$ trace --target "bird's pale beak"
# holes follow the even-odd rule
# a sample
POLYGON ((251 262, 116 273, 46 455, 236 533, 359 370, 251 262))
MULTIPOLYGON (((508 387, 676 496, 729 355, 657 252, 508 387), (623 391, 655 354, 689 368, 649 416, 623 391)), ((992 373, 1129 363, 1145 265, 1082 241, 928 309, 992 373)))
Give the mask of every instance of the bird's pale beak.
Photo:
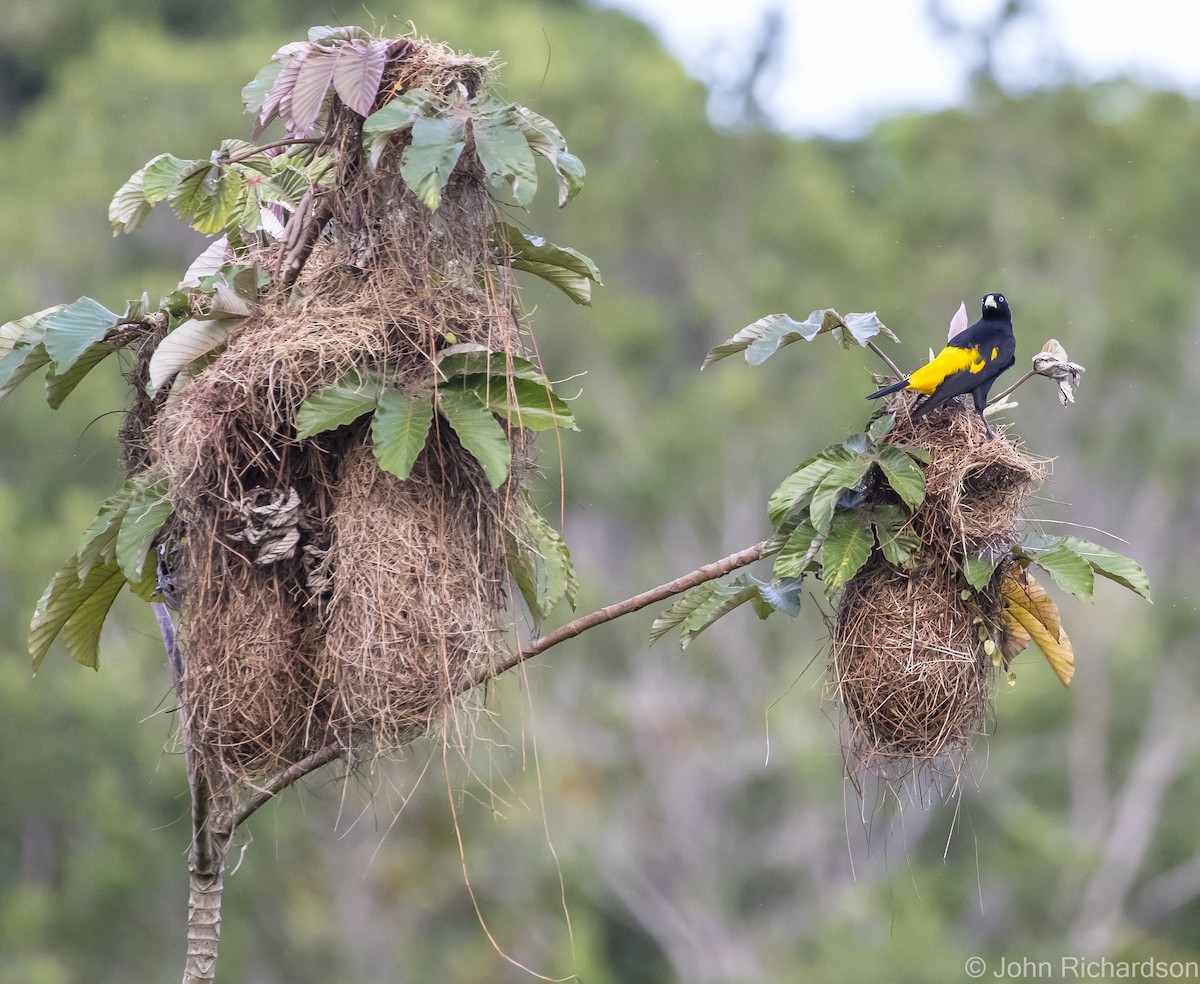
POLYGON ((995 308, 998 306, 995 295, 990 294, 985 297, 984 302, 984 307, 995 308))

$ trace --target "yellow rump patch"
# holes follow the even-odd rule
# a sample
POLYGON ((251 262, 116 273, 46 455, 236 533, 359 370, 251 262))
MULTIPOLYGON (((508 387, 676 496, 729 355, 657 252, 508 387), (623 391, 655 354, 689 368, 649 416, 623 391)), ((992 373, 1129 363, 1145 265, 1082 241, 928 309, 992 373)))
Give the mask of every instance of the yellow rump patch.
POLYGON ((947 345, 931 362, 913 372, 910 376, 907 388, 929 395, 949 376, 964 369, 972 373, 979 373, 987 363, 981 358, 978 348, 965 349, 947 345))

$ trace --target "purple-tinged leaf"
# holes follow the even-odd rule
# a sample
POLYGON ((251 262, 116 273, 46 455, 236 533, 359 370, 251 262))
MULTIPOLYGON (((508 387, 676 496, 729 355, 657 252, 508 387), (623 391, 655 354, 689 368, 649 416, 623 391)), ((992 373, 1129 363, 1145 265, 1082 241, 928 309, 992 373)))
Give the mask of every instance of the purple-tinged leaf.
POLYGON ((969 319, 964 301, 960 306, 951 320, 949 325, 948 340, 951 340, 969 326, 969 319))
POLYGON ((275 57, 279 58, 286 48, 295 48, 292 52, 286 56, 286 60, 263 100, 254 134, 257 138, 275 118, 285 116, 289 111, 291 96, 302 67, 312 49, 309 44, 297 42, 278 51, 275 57))
POLYGON ((333 85, 338 95, 351 110, 365 117, 369 114, 377 96, 380 83, 387 61, 389 44, 383 41, 373 41, 366 44, 352 44, 344 46, 338 52, 333 77, 333 85))
POLYGON ((289 132, 294 136, 303 137, 311 133, 319 118, 332 81, 339 55, 339 51, 320 48, 313 48, 301 66, 287 104, 281 107, 281 115, 289 132))

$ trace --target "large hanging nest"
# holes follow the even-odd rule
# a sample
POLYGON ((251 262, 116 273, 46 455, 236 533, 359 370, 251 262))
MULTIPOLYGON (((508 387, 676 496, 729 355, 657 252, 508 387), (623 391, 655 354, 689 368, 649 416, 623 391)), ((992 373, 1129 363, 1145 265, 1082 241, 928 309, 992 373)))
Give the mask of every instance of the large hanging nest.
MULTIPOLYGON (((876 551, 840 595, 833 620, 830 690, 844 713, 844 750, 850 777, 868 771, 895 786, 914 773, 948 773, 955 779, 973 739, 984 731, 996 675, 996 662, 986 641, 1001 638, 1003 604, 997 585, 1002 570, 984 592, 964 592, 960 573, 964 554, 1003 554, 1015 544, 1027 500, 1043 481, 1045 464, 1002 435, 990 440, 979 415, 972 410, 950 407, 913 424, 898 396, 892 405, 899 413, 888 441, 927 452, 925 500, 911 517, 911 529, 921 542, 914 568, 898 569, 876 551)), ((874 495, 891 495, 890 490, 876 489, 874 495)))
MULTIPOLYGON (((131 472, 150 467, 168 479, 175 517, 168 563, 178 601, 184 662, 180 691, 182 718, 214 784, 225 786, 270 775, 335 740, 345 749, 395 747, 435 722, 499 646, 505 570, 503 516, 522 474, 515 465, 498 491, 443 421, 434 428, 405 482, 381 471, 372 453, 366 419, 301 441, 296 438, 296 411, 306 399, 354 370, 376 371, 394 388, 429 379, 434 355, 449 344, 473 344, 510 355, 524 354, 509 271, 490 254, 487 227, 495 212, 478 159, 464 153, 433 212, 405 185, 398 172, 405 139, 394 140, 374 169, 366 167, 360 137, 362 119, 333 99, 326 142, 339 150, 330 219, 293 290, 272 285, 217 358, 163 396, 137 399, 123 430, 131 472)), ((456 87, 471 96, 484 84, 490 65, 422 42, 393 45, 381 92, 456 87)), ((145 393, 148 357, 163 335, 149 336, 133 368, 137 392, 145 393)), ((277 271, 284 246, 269 245, 249 259, 277 271)), ((522 430, 510 427, 515 462, 522 458, 522 430)))

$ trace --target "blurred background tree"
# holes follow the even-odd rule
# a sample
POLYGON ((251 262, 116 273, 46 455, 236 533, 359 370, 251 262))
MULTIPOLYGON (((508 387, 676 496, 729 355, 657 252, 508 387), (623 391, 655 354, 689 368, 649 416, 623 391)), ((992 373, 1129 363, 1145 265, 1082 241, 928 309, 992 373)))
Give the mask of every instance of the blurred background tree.
MULTIPOLYGON (((510 95, 556 121, 590 170, 587 188, 566 214, 537 214, 534 228, 590 253, 606 276, 592 311, 530 284, 526 292, 545 365, 556 379, 586 370, 575 409, 584 431, 563 444, 565 524, 590 609, 762 538, 767 494, 796 461, 862 424, 869 357, 857 349, 817 364, 798 346, 755 371, 732 362, 696 372, 706 348, 769 311, 874 310, 907 341, 893 356, 909 366, 938 344, 957 302, 1000 287, 1015 307, 1021 365, 1053 334, 1089 371, 1075 407, 1061 411, 1049 386, 1023 388, 1011 431, 1056 462, 1037 514, 1054 533, 1063 519, 1123 535, 1156 586, 1153 609, 1106 585, 1093 609, 1062 598, 1080 667, 1069 692, 1027 653, 957 801, 892 811, 847 789, 823 685, 819 600, 796 623, 732 615, 680 655, 665 642, 647 649, 648 615, 605 626, 495 686, 465 762, 431 741, 343 787, 318 775, 258 817, 226 889, 221 978, 262 982, 531 979, 496 953, 472 907, 472 895, 503 953, 543 973, 595 982, 960 980, 966 956, 1200 959, 1200 862, 1193 819, 1200 808, 1196 591, 1200 446, 1188 407, 1198 388, 1200 104, 1124 80, 1009 93, 983 72, 962 108, 888 118, 857 139, 791 138, 770 129, 753 80, 710 123, 707 94, 636 20, 582 3, 460 1, 378 12, 465 50, 502 52, 510 95)), ((0 980, 37 983, 162 979, 181 959, 188 821, 164 655, 145 607, 131 602, 108 627, 98 675, 53 657, 31 682, 22 639, 35 598, 118 477, 113 415, 127 397, 114 373, 97 373, 59 414, 47 415, 34 386, 12 397, 0 436, 0 802, 0 980)), ((203 243, 164 213, 135 236, 111 240, 104 206, 128 174, 160 149, 192 157, 250 129, 237 94, 274 49, 315 23, 360 21, 360 6, 336 3, 18 0, 0 26, 0 321, 88 293, 111 305, 169 290, 203 243)), ((743 79, 770 78, 772 47, 765 31, 743 79)), ((551 497, 558 465, 551 448, 542 460, 551 497)))

